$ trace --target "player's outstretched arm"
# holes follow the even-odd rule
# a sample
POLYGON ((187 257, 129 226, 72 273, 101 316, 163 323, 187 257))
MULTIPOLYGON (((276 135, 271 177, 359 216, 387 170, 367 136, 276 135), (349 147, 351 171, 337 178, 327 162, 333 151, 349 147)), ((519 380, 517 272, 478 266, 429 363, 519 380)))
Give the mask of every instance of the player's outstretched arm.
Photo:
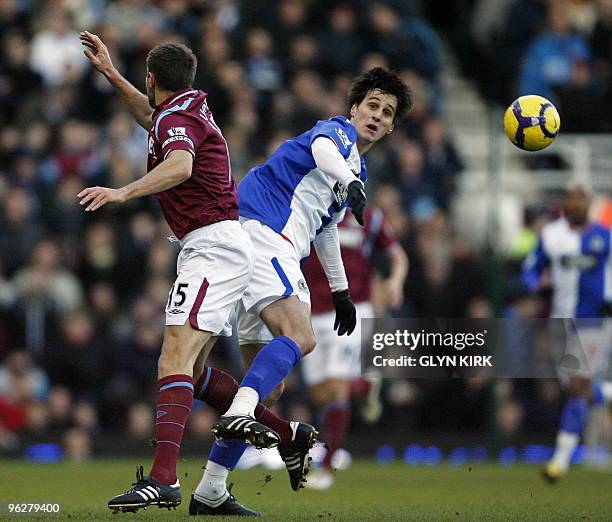
POLYGON ((167 159, 141 178, 119 189, 115 189, 104 187, 89 187, 80 192, 77 197, 81 198, 80 205, 87 205, 84 211, 94 211, 109 203, 123 203, 132 199, 164 191, 181 183, 191 176, 193 157, 190 152, 182 150, 171 151, 167 159))
POLYGON ((348 292, 348 283, 341 255, 341 253, 336 220, 324 228, 313 242, 320 262, 326 274, 331 290, 336 313, 334 328, 340 336, 345 334, 350 335, 356 327, 356 310, 348 292))
POLYGON ((398 243, 387 252, 390 268, 390 274, 385 283, 388 304, 390 308, 397 308, 402 305, 404 298, 403 292, 405 280, 408 272, 409 264, 408 258, 403 248, 398 243))
POLYGON ((80 32, 80 39, 85 48, 84 53, 98 71, 104 75, 119 94, 133 116, 140 125, 147 130, 150 129, 152 122, 151 118, 153 110, 149 103, 147 96, 140 91, 120 74, 113 64, 107 47, 98 36, 87 31, 80 32))

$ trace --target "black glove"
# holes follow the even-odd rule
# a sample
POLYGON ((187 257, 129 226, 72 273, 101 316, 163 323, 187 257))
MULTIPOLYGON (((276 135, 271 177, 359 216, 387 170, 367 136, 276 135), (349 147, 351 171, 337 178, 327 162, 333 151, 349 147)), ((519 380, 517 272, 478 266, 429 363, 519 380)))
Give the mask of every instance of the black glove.
POLYGON ((347 188, 348 192, 347 202, 359 224, 364 226, 364 215, 366 204, 366 197, 363 185, 360 181, 356 180, 350 183, 347 188))
POLYGON ((356 324, 356 310, 347 289, 342 291, 332 292, 333 300, 336 311, 336 315, 334 325, 334 329, 340 337, 345 334, 349 335, 354 331, 356 324))

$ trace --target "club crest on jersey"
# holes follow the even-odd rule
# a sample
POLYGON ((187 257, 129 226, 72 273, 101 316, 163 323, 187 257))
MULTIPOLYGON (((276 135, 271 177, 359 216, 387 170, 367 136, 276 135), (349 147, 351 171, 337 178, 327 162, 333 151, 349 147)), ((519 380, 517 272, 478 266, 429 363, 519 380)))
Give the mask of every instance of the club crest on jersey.
POLYGON ((348 196, 348 191, 345 186, 340 183, 341 182, 336 182, 333 188, 333 190, 336 202, 341 209, 344 205, 348 196))
POLYGON ((154 152, 154 141, 152 137, 150 136, 149 135, 148 146, 148 153, 153 156, 155 155, 154 152))
POLYGON ((298 290, 307 294, 309 294, 309 290, 306 282, 304 279, 300 279, 297 284, 298 290))
POLYGON ((351 144, 351 142, 348 136, 344 130, 340 128, 335 128, 335 131, 342 143, 344 147, 348 148, 351 144))
POLYGON ((171 137, 173 136, 177 136, 182 135, 180 136, 185 136, 187 135, 185 127, 171 127, 167 132, 171 137))

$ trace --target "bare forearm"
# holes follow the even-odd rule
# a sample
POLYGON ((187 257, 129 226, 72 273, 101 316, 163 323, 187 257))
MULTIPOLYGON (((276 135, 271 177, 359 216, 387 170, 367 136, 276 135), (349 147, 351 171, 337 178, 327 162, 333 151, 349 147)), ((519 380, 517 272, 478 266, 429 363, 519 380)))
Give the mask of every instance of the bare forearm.
POLYGON ((152 122, 151 118, 153 110, 149 103, 147 96, 139 90, 126 79, 114 67, 104 74, 105 76, 118 93, 137 123, 147 130, 150 129, 152 122))
POLYGON ((192 156, 187 152, 178 151, 172 153, 168 158, 151 171, 141 178, 127 185, 121 189, 127 200, 158 193, 173 187, 181 183, 190 177, 191 167, 191 160, 186 158, 192 156))
POLYGON ((408 258, 401 246, 398 245, 389 252, 390 272, 389 279, 396 282, 402 287, 408 272, 409 264, 408 258))

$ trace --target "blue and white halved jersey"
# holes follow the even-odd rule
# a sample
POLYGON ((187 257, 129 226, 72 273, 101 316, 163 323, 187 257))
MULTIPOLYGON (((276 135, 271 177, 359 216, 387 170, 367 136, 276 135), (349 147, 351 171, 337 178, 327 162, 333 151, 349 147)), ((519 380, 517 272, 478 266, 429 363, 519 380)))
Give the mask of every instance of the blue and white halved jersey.
POLYGON ((534 289, 538 286, 542 272, 546 269, 550 269, 553 289, 553 302, 552 317, 563 318, 595 318, 602 317, 604 304, 612 302, 612 259, 611 230, 598 224, 590 224, 582 230, 572 229, 566 219, 562 218, 544 226, 536 248, 526 259, 523 266, 523 282, 527 288, 534 289))
POLYGON ((336 222, 341 218, 347 203, 347 190, 343 185, 316 167, 311 148, 313 141, 320 136, 328 137, 335 143, 352 172, 365 183, 366 177, 366 166, 357 149, 357 134, 353 125, 344 116, 336 116, 328 120, 319 120, 311 130, 284 142, 265 163, 255 167, 248 172, 238 187, 239 211, 241 217, 258 220, 291 241, 301 260, 310 254, 310 245, 319 231, 332 222, 336 222))

